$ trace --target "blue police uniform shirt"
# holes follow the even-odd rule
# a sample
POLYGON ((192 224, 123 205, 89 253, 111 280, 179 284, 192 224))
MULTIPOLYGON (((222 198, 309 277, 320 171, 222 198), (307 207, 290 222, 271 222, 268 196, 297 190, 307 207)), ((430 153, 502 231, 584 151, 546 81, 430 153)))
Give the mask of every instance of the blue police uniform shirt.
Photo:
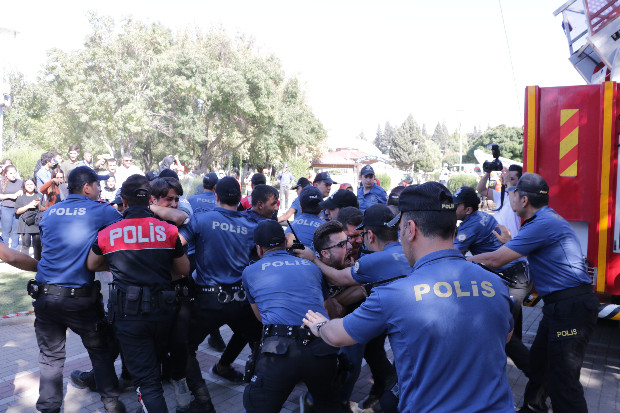
POLYGON ((370 283, 374 283, 405 275, 410 274, 412 269, 405 256, 400 242, 391 242, 385 246, 383 250, 362 256, 351 268, 351 274, 353 279, 360 284, 370 283))
POLYGON ((240 212, 229 210, 219 207, 211 211, 193 214, 188 225, 183 226, 179 230, 180 234, 188 241, 193 240, 196 248, 196 272, 192 275, 197 284, 204 286, 210 285, 233 284, 240 282, 242 272, 249 262, 249 249, 250 223, 240 212))
POLYGON ((43 250, 36 277, 37 282, 77 288, 92 284, 95 274, 87 269, 86 260, 91 246, 95 240, 99 230, 120 220, 121 216, 110 204, 91 200, 86 196, 77 194, 71 194, 63 202, 53 205, 46 210, 40 224, 41 239, 43 250))
POLYGON ((294 215, 294 219, 298 219, 296 218, 301 214, 301 210, 299 197, 298 197, 291 203, 291 207, 289 208, 293 208, 295 211, 294 215))
MULTIPOLYGON (((458 227, 456 236, 453 243, 454 247, 464 255, 468 250, 474 255, 494 251, 504 246, 492 232, 497 229, 498 223, 493 216, 484 212, 477 210, 465 218, 458 227)), ((527 260, 522 257, 496 270, 501 271, 513 266, 518 262, 524 262, 527 260)))
POLYGON ((357 342, 364 343, 384 332, 388 334, 394 355, 400 391, 399 410, 404 413, 445 412, 514 412, 512 393, 507 380, 505 342, 512 328, 511 303, 507 288, 500 279, 477 265, 469 262, 454 248, 430 253, 417 261, 410 276, 377 287, 361 306, 343 319, 344 330, 357 342))
POLYGON ((249 229, 248 246, 251 251, 255 244, 253 239, 254 231, 256 227, 261 221, 269 219, 257 213, 250 208, 250 209, 242 211, 241 210, 241 214, 248 220, 249 224, 249 229))
POLYGON ((291 255, 283 250, 269 251, 257 262, 247 267, 243 272, 243 278, 244 288, 249 302, 257 305, 261 316, 263 325, 273 324, 290 325, 298 326, 309 309, 328 317, 324 305, 323 277, 320 268, 310 262, 291 255))
MULTIPOLYGON (((306 247, 311 248, 314 252, 313 237, 315 231, 323 222, 319 216, 313 214, 301 213, 291 224, 291 225, 300 242, 306 247)), ((285 233, 292 233, 291 229, 287 227, 285 233)))
POLYGON ((533 216, 524 223, 516 237, 507 243, 506 247, 522 255, 527 256, 530 266, 532 279, 538 293, 543 297, 553 292, 592 283, 591 278, 588 276, 580 244, 576 235, 570 224, 555 211, 547 206, 537 211, 533 216))
POLYGON ((378 203, 385 204, 387 203, 387 196, 386 192, 383 188, 376 184, 375 183, 368 193, 364 194, 364 190, 363 186, 358 188, 357 195, 359 205, 359 209, 363 212, 368 208, 373 205, 378 203))
POLYGON ((216 196, 214 192, 204 192, 199 194, 193 195, 187 198, 187 199, 191 206, 194 211, 200 211, 198 210, 206 211, 210 211, 214 209, 217 205, 216 200, 216 196))

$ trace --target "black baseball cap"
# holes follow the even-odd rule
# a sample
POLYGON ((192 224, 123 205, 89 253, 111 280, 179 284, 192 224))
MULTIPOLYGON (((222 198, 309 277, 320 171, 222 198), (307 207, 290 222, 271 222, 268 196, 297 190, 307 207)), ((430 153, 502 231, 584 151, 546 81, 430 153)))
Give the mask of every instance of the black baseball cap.
POLYGON ((300 177, 296 183, 297 184, 290 188, 294 190, 301 186, 303 188, 304 188, 312 183, 306 178, 304 177, 300 177))
POLYGON ((317 183, 321 181, 323 181, 327 183, 328 184, 335 184, 338 182, 333 181, 329 173, 330 172, 322 172, 317 174, 313 182, 313 183, 317 183))
POLYGON ((474 188, 467 186, 463 186, 456 191, 453 198, 453 201, 455 205, 463 203, 465 207, 474 207, 480 204, 480 200, 474 188))
POLYGON ((213 188, 217 183, 220 180, 215 172, 211 172, 206 174, 203 178, 203 187, 213 188))
POLYGON ((370 165, 366 165, 361 169, 360 174, 361 176, 374 175, 375 175, 374 169, 370 165))
POLYGON ((152 181, 158 178, 159 176, 159 174, 157 172, 153 171, 148 171, 145 176, 146 176, 149 181, 152 181))
POLYGON ((401 186, 399 185, 391 190, 390 195, 389 193, 387 204, 388 206, 393 205, 397 207, 398 207, 399 203, 399 200, 401 192, 405 189, 405 186, 401 186))
POLYGON ((516 186, 507 189, 508 192, 512 192, 516 190, 532 194, 547 195, 549 194, 549 187, 545 180, 539 175, 534 173, 524 173, 518 181, 516 186))
POLYGON ((394 219, 394 214, 389 207, 383 204, 374 204, 365 210, 363 220, 361 224, 354 229, 357 230, 367 226, 375 227, 390 226, 390 222, 394 219))
POLYGON ((349 207, 349 206, 359 208, 357 197, 354 193, 348 190, 344 189, 340 189, 318 204, 323 209, 329 209, 349 207))
POLYGON ((282 227, 276 220, 268 219, 260 222, 254 230, 254 243, 263 247, 275 247, 285 242, 285 235, 282 227))
POLYGON ((163 168, 165 169, 161 170, 158 177, 160 178, 169 177, 176 179, 178 181, 179 181, 179 177, 177 173, 174 171, 168 168, 163 168))
POLYGON ((69 191, 73 191, 82 188, 86 184, 90 184, 96 181, 103 181, 108 179, 110 175, 99 175, 94 172, 90 167, 84 166, 78 166, 71 171, 67 179, 67 182, 69 191))
POLYGON ((234 178, 230 176, 226 176, 220 179, 219 179, 215 187, 215 191, 219 198, 226 198, 233 197, 241 195, 240 187, 238 181, 234 178))
POLYGON ((310 185, 304 188, 301 192, 299 196, 300 200, 300 205, 302 210, 314 208, 318 208, 322 200, 323 196, 318 188, 310 185))
POLYGON ((452 195, 448 188, 437 182, 431 181, 423 184, 408 186, 402 191, 399 197, 399 207, 400 213, 391 220, 389 224, 391 226, 397 225, 403 212, 418 211, 455 212, 455 207, 452 195))
POLYGON ((121 187, 120 194, 123 198, 127 199, 127 197, 136 197, 139 199, 143 197, 150 198, 151 193, 151 189, 149 185, 148 179, 143 175, 138 174, 134 174, 127 178, 121 187))

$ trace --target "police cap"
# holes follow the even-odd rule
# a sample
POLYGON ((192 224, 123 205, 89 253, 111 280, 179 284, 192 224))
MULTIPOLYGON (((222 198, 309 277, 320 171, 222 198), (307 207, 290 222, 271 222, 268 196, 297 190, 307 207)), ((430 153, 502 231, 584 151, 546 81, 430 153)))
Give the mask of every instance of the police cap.
POLYGON ((344 189, 340 189, 334 193, 322 202, 319 203, 319 206, 323 209, 331 209, 349 207, 349 206, 359 208, 357 197, 354 193, 348 190, 344 189))
POLYGON ((322 196, 321 192, 317 187, 311 186, 306 186, 301 192, 299 196, 300 200, 300 205, 303 211, 305 209, 317 208, 322 200, 322 196))
POLYGON ((220 180, 215 172, 211 172, 206 174, 203 178, 203 187, 209 188, 213 188, 217 183, 220 180))
POLYGON ((535 173, 524 173, 518 181, 516 186, 508 189, 509 193, 516 190, 523 192, 540 195, 549 195, 549 187, 545 180, 539 175, 535 173))
POLYGON ((313 182, 313 183, 317 183, 321 181, 323 181, 328 184, 334 184, 338 182, 333 181, 329 173, 330 172, 322 172, 317 174, 313 182))
POLYGON ((163 168, 165 169, 161 170, 158 177, 160 178, 169 177, 176 179, 178 181, 179 181, 179 177, 177 173, 174 171, 168 168, 163 168))
POLYGON ((465 207, 478 207, 480 200, 474 188, 467 186, 463 186, 455 192, 453 200, 455 205, 463 203, 465 207))
POLYGON ((375 175, 374 169, 370 165, 366 165, 361 169, 360 176, 375 175))
POLYGON ((122 185, 120 193, 122 198, 126 199, 150 199, 151 191, 148 180, 144 175, 134 174, 127 178, 122 185))
POLYGON ((300 177, 297 182, 291 189, 296 189, 301 186, 302 188, 302 189, 311 184, 311 183, 307 178, 303 177, 300 177))
POLYGON ((101 181, 109 179, 109 175, 99 175, 94 172, 90 167, 84 166, 78 166, 70 172, 67 180, 69 192, 79 190, 86 184, 91 184, 96 181, 101 181))
POLYGON ((394 215, 389 207, 383 204, 374 204, 365 210, 363 220, 361 224, 354 229, 356 230, 360 229, 366 226, 374 227, 393 226, 389 223, 394 219, 394 215))
POLYGON ((275 220, 268 219, 260 222, 254 230, 254 242, 262 247, 266 248, 275 247, 285 242, 285 235, 282 226, 275 220))
POLYGON ((414 185, 406 187, 401 193, 399 197, 399 207, 400 213, 388 224, 391 226, 398 225, 402 212, 417 211, 435 211, 439 212, 446 211, 456 211, 451 192, 445 186, 437 182, 432 181, 419 185, 414 185))
POLYGON ((148 171, 145 176, 146 176, 149 181, 152 181, 158 178, 159 176, 159 174, 157 172, 153 171, 148 171))

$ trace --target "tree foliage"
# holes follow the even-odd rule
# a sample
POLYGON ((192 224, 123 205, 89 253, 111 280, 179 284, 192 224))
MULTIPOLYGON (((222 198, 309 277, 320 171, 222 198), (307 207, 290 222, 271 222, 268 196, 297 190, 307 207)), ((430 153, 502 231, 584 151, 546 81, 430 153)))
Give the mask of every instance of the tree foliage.
POLYGON ((296 79, 286 77, 276 56, 263 56, 257 52, 251 40, 241 37, 230 39, 223 30, 213 30, 205 33, 186 30, 175 35, 169 29, 158 23, 148 24, 126 18, 118 28, 113 19, 92 14, 89 18, 92 30, 86 39, 84 49, 67 52, 59 50, 50 51, 42 79, 30 84, 18 75, 13 76, 14 106, 7 116, 5 132, 15 142, 38 142, 40 146, 65 148, 70 144, 77 144, 92 151, 105 151, 117 156, 131 152, 148 170, 167 154, 179 154, 182 162, 195 169, 209 169, 238 164, 240 160, 263 166, 279 163, 292 157, 297 148, 308 160, 315 156, 327 134, 320 121, 314 116, 296 79))
POLYGON ((523 131, 522 127, 508 127, 504 125, 500 125, 486 131, 472 142, 463 161, 473 163, 477 162, 474 155, 474 150, 481 149, 490 152, 486 148, 488 144, 498 144, 500 148, 501 156, 521 162, 523 155, 523 131))
POLYGON ((449 144, 450 139, 450 135, 447 128, 445 122, 443 123, 437 123, 436 127, 430 139, 437 144, 443 152, 449 144))
POLYGON ((420 127, 414 119, 411 113, 404 122, 393 134, 390 155, 394 162, 400 169, 407 170, 411 170, 416 159, 416 153, 417 147, 422 139, 420 127))

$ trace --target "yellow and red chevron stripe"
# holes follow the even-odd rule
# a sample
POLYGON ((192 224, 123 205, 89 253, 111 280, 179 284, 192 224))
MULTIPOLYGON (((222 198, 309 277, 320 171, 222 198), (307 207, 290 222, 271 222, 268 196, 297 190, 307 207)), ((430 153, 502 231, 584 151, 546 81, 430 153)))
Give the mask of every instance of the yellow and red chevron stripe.
POLYGON ((559 175, 566 177, 573 177, 577 176, 578 148, 579 122, 579 109, 561 109, 560 132, 559 175))

